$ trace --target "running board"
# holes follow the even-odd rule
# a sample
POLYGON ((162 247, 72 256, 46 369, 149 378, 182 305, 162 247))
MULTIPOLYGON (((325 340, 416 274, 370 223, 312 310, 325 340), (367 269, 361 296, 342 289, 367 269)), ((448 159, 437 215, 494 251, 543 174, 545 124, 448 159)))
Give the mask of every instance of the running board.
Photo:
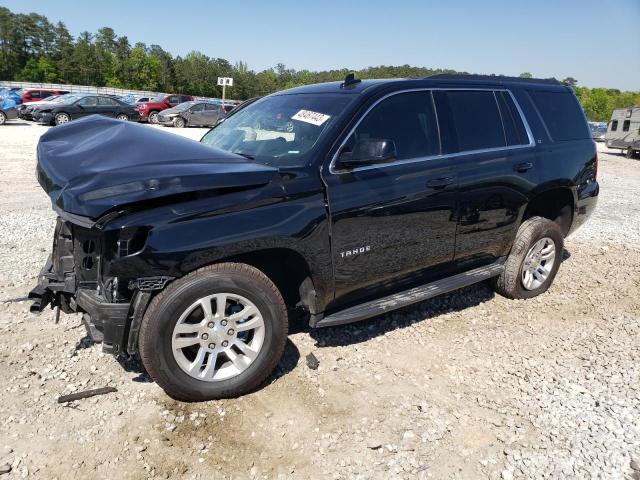
POLYGON ((480 282, 499 275, 504 271, 504 263, 495 263, 481 267, 434 282, 417 287, 392 295, 348 308, 323 318, 312 325, 318 328, 346 324, 363 320, 416 303, 480 282))

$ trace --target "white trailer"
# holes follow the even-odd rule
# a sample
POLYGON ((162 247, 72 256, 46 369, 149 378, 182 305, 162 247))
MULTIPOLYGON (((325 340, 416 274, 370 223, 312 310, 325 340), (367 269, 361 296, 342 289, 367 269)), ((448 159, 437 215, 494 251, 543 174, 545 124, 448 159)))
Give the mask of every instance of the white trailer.
POLYGON ((630 108, 617 109, 613 111, 611 119, 608 125, 607 132, 605 136, 605 141, 608 148, 617 148, 626 153, 627 158, 633 158, 636 154, 640 153, 640 107, 632 107, 630 108))

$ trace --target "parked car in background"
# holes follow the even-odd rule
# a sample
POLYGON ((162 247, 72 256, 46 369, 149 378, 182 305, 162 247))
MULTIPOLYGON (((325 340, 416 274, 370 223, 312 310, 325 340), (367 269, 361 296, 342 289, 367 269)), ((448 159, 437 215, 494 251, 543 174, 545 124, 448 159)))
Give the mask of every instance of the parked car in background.
POLYGON ((172 126, 180 128, 190 126, 214 126, 220 119, 225 117, 227 112, 221 103, 206 101, 196 101, 185 102, 161 112, 158 117, 158 123, 167 126, 172 126))
POLYGON ((8 99, 0 102, 0 125, 5 125, 6 121, 18 118, 18 114, 15 105, 15 101, 12 99, 8 99))
POLYGON ((134 105, 140 115, 140 121, 148 121, 149 123, 156 124, 158 123, 158 114, 162 111, 176 106, 187 101, 193 101, 194 97, 190 95, 176 94, 172 94, 168 95, 161 95, 152 99, 147 102, 139 102, 134 105))
POLYGON ((103 115, 125 121, 136 121, 140 118, 137 110, 132 106, 109 96, 89 94, 74 94, 65 96, 64 102, 56 103, 52 105, 40 105, 32 114, 33 118, 40 123, 48 125, 54 124, 59 125, 67 123, 78 118, 94 114, 103 115))
POLYGON ((60 95, 70 93, 69 91, 61 90, 37 89, 22 89, 24 90, 19 90, 22 103, 27 103, 32 102, 39 101, 52 96, 56 95, 60 95))
POLYGON ((42 105, 45 105, 59 103, 64 101, 64 97, 69 93, 64 95, 55 95, 48 97, 43 100, 21 104, 16 107, 18 112, 18 116, 22 119, 27 120, 33 120, 32 114, 36 109, 42 105))
POLYGON ((625 153, 627 158, 632 158, 640 152, 640 107, 631 107, 627 108, 617 109, 613 111, 612 115, 605 138, 607 147, 612 148, 618 148, 625 153))
POLYGON ((607 130, 607 124, 603 122, 589 122, 589 126, 591 131, 592 137, 595 141, 605 141, 605 137, 607 130))

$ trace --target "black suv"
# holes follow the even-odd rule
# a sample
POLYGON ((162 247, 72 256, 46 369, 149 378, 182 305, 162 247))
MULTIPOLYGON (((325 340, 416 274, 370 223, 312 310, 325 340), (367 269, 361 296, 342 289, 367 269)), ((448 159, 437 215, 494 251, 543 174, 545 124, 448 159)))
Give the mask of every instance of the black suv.
POLYGON ((571 89, 554 81, 498 77, 436 76, 423 79, 358 81, 349 75, 345 81, 294 88, 247 103, 206 134, 200 143, 142 126, 94 116, 45 132, 38 146, 38 177, 58 215, 52 255, 31 295, 35 312, 50 304, 65 312, 81 312, 91 336, 109 352, 139 353, 148 373, 172 398, 190 401, 241 395, 258 387, 276 366, 285 346, 289 318, 307 319, 312 328, 344 324, 369 318, 476 282, 490 280, 496 291, 509 298, 531 298, 548 290, 563 259, 563 239, 583 223, 595 208, 598 193, 596 149, 585 118, 571 89), (291 122, 291 128, 283 129, 273 119, 291 122))

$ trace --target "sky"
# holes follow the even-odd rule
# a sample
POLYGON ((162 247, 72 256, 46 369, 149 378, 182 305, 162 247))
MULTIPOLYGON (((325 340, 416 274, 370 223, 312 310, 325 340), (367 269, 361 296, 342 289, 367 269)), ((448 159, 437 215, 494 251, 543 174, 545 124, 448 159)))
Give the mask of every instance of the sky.
POLYGON ((537 77, 576 78, 581 86, 640 90, 640 0, 466 0, 382 0, 320 0, 216 1, 194 0, 183 2, 160 0, 0 0, 0 5, 21 13, 37 12, 54 22, 63 21, 74 36, 85 30, 93 32, 104 26, 112 27, 118 35, 127 35, 131 43, 158 44, 176 56, 197 50, 209 56, 247 62, 250 69, 258 71, 283 62, 288 68, 317 70, 340 68, 356 69, 378 65, 408 65, 435 68, 447 68, 474 73, 516 75, 526 71, 537 77))

